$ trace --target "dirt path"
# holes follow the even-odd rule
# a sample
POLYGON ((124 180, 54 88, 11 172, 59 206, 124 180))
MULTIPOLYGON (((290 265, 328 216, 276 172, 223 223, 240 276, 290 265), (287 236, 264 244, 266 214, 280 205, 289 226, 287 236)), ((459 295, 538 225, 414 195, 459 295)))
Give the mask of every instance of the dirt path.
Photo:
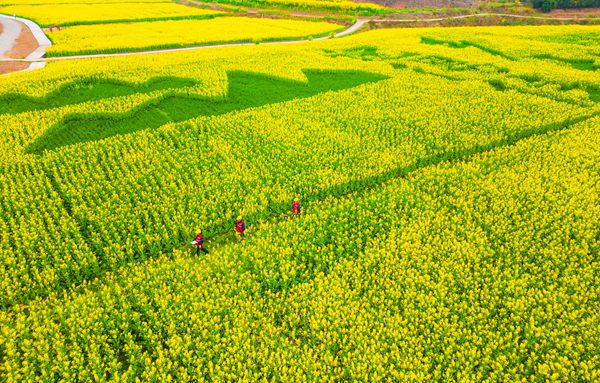
POLYGON ((335 35, 336 37, 340 37, 348 35, 353 33, 357 31, 361 28, 362 28, 364 24, 368 23, 370 21, 367 19, 358 19, 355 24, 354 24, 347 29, 341 32, 340 32, 335 35))
POLYGON ((17 21, 10 18, 0 18, 0 24, 2 24, 3 29, 0 35, 0 58, 5 57, 11 57, 7 54, 12 50, 14 44, 20 35, 22 30, 22 24, 17 21))

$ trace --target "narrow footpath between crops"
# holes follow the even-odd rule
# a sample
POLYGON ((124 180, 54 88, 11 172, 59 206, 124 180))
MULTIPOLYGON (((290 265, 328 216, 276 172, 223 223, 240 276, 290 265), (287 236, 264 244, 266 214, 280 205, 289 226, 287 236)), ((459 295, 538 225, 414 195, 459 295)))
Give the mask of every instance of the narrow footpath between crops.
MULTIPOLYGON (((522 140, 554 132, 562 131, 584 121, 600 116, 600 110, 588 114, 521 131, 511 136, 485 144, 459 150, 441 153, 428 157, 418 159, 412 164, 358 180, 339 185, 312 195, 304 196, 302 201, 305 206, 328 200, 332 197, 341 198, 354 194, 358 196, 365 195, 389 182, 400 179, 409 179, 414 174, 424 169, 446 163, 463 163, 473 160, 477 156, 498 149, 515 145, 522 140)), ((61 284, 52 294, 68 290, 72 293, 81 293, 83 288, 90 286, 90 280, 94 284, 103 284, 111 274, 125 274, 128 269, 136 264, 156 259, 150 256, 146 258, 140 257, 138 261, 131 261, 116 267, 105 266, 101 264, 97 274, 90 276, 83 277, 81 281, 73 283, 68 286, 61 284)), ((247 214, 244 218, 248 223, 257 222, 256 217, 263 216, 262 224, 272 224, 285 219, 289 219, 289 207, 287 202, 270 204, 265 207, 264 211, 247 214), (268 212, 269 219, 264 219, 264 212, 268 212)), ((233 222, 216 227, 202 228, 209 235, 205 238, 212 253, 216 252, 219 245, 238 241, 233 232, 233 222)), ((184 250, 189 247, 190 233, 180 233, 178 237, 181 246, 175 248, 170 245, 161 245, 160 253, 171 254, 175 249, 184 250)), ((24 298, 5 307, 9 309, 16 305, 27 305, 32 299, 46 299, 51 293, 38 294, 35 298, 24 298)), ((71 202, 66 197, 56 182, 51 182, 52 187, 61 199, 64 206, 71 206, 71 202)), ((82 228, 86 226, 69 208, 66 213, 82 228)), ((87 230, 82 230, 81 234, 88 242, 89 236, 87 230)), ((253 231, 260 230, 261 224, 254 225, 253 231)), ((45 175, 52 177, 48 169, 43 168, 45 175)), ((102 260, 104 254, 95 254, 98 259, 102 260)))

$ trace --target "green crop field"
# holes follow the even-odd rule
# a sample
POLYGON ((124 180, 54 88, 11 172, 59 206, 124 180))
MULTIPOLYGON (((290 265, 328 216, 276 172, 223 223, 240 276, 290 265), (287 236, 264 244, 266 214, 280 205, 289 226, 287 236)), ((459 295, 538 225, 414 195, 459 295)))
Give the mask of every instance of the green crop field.
POLYGON ((275 45, 262 44, 139 55, 49 62, 45 68, 0 77, 0 381, 13 382, 228 382, 233 381, 484 382, 596 382, 600 380, 600 259, 600 26, 540 26, 386 29, 320 41, 275 45), (209 253, 197 256, 191 244, 197 227, 203 229, 209 253), (234 222, 240 214, 248 227, 243 243, 235 237, 234 222), (291 203, 298 197, 303 214, 291 218, 291 203))

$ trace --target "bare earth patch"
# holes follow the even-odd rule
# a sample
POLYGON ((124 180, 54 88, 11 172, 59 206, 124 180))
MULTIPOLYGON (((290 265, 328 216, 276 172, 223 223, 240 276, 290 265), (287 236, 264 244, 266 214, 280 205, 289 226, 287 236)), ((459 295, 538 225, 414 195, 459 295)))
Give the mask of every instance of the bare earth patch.
POLYGON ((0 65, 0 74, 3 74, 11 72, 23 70, 28 68, 29 67, 29 63, 23 62, 1 62, 0 65))
MULTIPOLYGON (((23 59, 38 48, 38 44, 37 41, 27 26, 23 25, 22 31, 11 49, 6 56, 9 58, 23 59)), ((0 62, 0 74, 2 74, 25 69, 29 66, 29 63, 21 62, 0 62)), ((0 31, 2 27, 0 24, 0 31)))
POLYGON ((579 9, 554 9, 548 14, 553 17, 600 17, 600 8, 581 8, 579 9))
POLYGON ((34 51, 38 48, 38 43, 29 28, 28 29, 24 24, 21 33, 15 42, 12 49, 8 54, 8 57, 15 58, 24 58, 34 51))

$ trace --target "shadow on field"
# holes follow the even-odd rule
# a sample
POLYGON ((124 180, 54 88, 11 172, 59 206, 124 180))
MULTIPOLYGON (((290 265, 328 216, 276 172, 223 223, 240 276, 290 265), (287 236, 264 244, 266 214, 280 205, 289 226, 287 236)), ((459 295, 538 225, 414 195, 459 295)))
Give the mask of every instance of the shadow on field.
POLYGON ((44 96, 36 97, 15 93, 11 93, 0 96, 0 114, 9 113, 11 114, 53 108, 114 97, 131 95, 138 93, 149 93, 153 91, 176 88, 182 88, 197 85, 198 81, 193 79, 168 76, 151 78, 143 83, 138 84, 114 79, 89 77, 77 80, 63 85, 44 96))
POLYGON ((71 114, 66 116, 26 148, 25 153, 41 154, 46 150, 54 150, 63 146, 103 139, 116 135, 127 134, 142 130, 156 128, 171 122, 178 122, 201 116, 212 116, 250 108, 301 98, 309 97, 327 91, 346 89, 366 83, 379 81, 388 77, 382 75, 360 71, 340 71, 304 70, 308 83, 275 77, 263 74, 237 71, 228 72, 228 93, 226 97, 208 97, 177 93, 168 93, 158 98, 144 103, 128 112, 120 113, 103 113, 71 114))
POLYGON ((501 57, 507 60, 511 61, 515 61, 515 58, 504 53, 498 50, 472 41, 464 40, 454 41, 456 40, 444 40, 426 36, 421 36, 421 44, 436 45, 444 45, 451 48, 462 49, 469 47, 477 48, 477 49, 495 56, 501 57))

